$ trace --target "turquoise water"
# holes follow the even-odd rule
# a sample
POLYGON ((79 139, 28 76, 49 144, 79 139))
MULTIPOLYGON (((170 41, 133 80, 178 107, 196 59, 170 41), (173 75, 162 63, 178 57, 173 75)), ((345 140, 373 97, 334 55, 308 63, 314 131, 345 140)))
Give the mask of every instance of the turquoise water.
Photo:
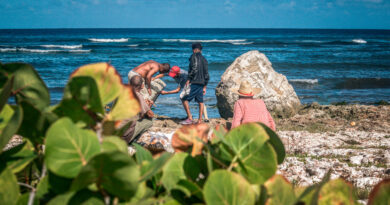
MULTIPOLYGON (((50 89, 52 103, 57 103, 61 100, 63 88, 71 72, 81 65, 96 62, 110 62, 118 71, 126 83, 127 81, 127 71, 147 60, 154 60, 162 63, 167 62, 188 70, 188 59, 191 54, 191 43, 196 40, 203 43, 204 49, 203 53, 209 62, 209 70, 211 78, 205 100, 210 117, 219 117, 216 106, 215 89, 225 69, 240 55, 251 50, 258 50, 266 55, 272 63, 275 70, 285 75, 294 87, 302 103, 318 102, 324 104, 343 101, 369 104, 382 100, 390 101, 390 30, 333 30, 267 29, 43 29, 25 30, 0 30, 0 59, 1 63, 14 62, 26 62, 32 64, 38 71, 50 89)), ((156 114, 179 117, 185 117, 178 95, 159 96, 155 110, 156 114)), ((169 89, 174 89, 176 85, 172 79, 165 78, 169 89)), ((197 104, 191 104, 195 108, 197 104)))

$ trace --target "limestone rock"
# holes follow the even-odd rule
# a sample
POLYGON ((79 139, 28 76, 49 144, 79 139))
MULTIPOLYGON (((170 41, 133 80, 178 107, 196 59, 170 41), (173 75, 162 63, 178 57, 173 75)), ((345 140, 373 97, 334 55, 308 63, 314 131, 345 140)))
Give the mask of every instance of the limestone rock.
POLYGON ((300 106, 300 102, 292 86, 288 82, 285 76, 276 72, 272 67, 271 63, 265 55, 257 51, 249 51, 236 59, 227 69, 222 76, 221 80, 216 89, 217 105, 220 115, 225 119, 233 116, 234 103, 238 100, 238 95, 231 92, 231 88, 238 88, 242 80, 247 80, 255 88, 261 88, 261 92, 253 97, 263 99, 270 112, 278 116, 285 117, 291 116, 297 112, 300 106))

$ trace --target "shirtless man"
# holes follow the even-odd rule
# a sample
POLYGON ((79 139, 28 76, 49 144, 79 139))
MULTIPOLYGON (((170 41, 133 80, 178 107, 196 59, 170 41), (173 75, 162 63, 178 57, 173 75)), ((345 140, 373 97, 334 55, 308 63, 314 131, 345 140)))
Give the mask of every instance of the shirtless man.
POLYGON ((152 77, 155 73, 159 72, 161 74, 169 72, 170 68, 170 64, 166 63, 161 64, 155 61, 151 60, 146 62, 145 62, 140 65, 136 67, 128 73, 129 83, 133 76, 137 75, 143 78, 144 83, 146 84, 149 95, 151 95, 151 85, 152 77))

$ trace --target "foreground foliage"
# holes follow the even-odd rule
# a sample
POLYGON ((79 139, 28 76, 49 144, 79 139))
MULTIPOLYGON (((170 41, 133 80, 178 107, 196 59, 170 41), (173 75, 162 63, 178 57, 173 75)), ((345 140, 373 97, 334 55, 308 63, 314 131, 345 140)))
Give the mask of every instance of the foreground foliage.
MULTIPOLYGON (((223 129, 210 130, 206 125, 183 127, 175 133, 172 143, 178 154, 165 153, 154 156, 140 145, 135 145, 136 153, 133 157, 129 155, 127 145, 119 137, 131 125, 131 120, 138 114, 140 107, 131 87, 123 84, 119 75, 113 67, 105 62, 83 66, 73 72, 65 88, 62 101, 56 105, 50 105, 50 95, 47 87, 32 66, 22 63, 0 64, 0 161, 0 204, 191 204, 195 203, 202 204, 356 204, 356 194, 352 185, 341 179, 330 180, 330 172, 326 175, 321 183, 308 187, 294 187, 282 175, 276 175, 277 166, 282 163, 285 157, 284 147, 277 134, 261 123, 245 124, 228 132, 223 129), (23 136, 23 143, 7 150, 3 149, 15 134, 23 136), (111 107, 110 113, 104 109, 108 103, 111 107), (10 97, 14 105, 7 104, 10 97)), ((390 180, 384 180, 374 188, 370 195, 369 204, 389 204, 390 180)))

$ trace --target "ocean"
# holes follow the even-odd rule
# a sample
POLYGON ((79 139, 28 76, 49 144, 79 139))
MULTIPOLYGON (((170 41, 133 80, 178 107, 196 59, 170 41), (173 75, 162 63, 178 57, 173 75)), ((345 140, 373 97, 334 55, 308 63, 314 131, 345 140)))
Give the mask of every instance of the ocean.
MULTIPOLYGON (((209 72, 211 77, 205 100, 210 118, 220 117, 216 105, 215 89, 225 69, 240 55, 251 50, 258 50, 266 55, 272 63, 275 70, 285 76, 293 86, 302 103, 308 103, 317 102, 321 104, 329 104, 337 102, 372 104, 381 100, 390 101, 390 30, 339 30, 317 29, 18 29, 6 30, 2 29, 0 33, 0 62, 4 63, 13 62, 25 62, 33 65, 49 87, 53 105, 61 100, 63 89, 72 71, 82 65, 97 62, 110 62, 118 71, 122 77, 124 82, 128 82, 127 75, 128 71, 145 61, 152 60, 163 63, 167 62, 187 70, 191 53, 191 43, 195 41, 202 42, 204 48, 203 53, 209 63, 209 72)), ((154 110, 156 114, 174 117, 185 117, 185 113, 179 100, 179 94, 160 96, 156 103, 154 110)), ((168 90, 177 88, 172 78, 164 78, 168 90)), ((191 105, 194 116, 197 116, 197 105, 193 102, 191 105)))

